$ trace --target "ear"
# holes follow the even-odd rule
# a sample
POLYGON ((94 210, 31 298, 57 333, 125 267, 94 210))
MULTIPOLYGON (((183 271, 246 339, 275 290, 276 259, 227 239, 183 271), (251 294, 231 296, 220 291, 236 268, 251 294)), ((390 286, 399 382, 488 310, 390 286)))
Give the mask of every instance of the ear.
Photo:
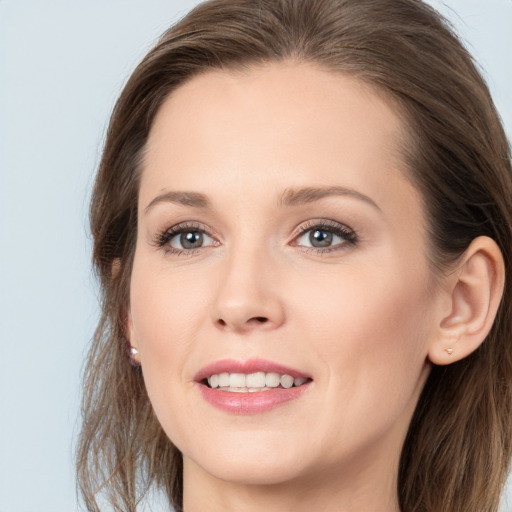
POLYGON ((134 366, 140 366, 140 362, 138 341, 136 336, 134 327, 130 308, 128 307, 126 314, 126 319, 125 330, 127 341, 129 345, 130 350, 129 354, 130 360, 134 366))
POLYGON ((437 326, 438 334, 433 340, 429 348, 428 357, 431 362, 438 365, 445 365, 463 359, 477 349, 485 340, 493 324, 503 293, 505 278, 505 271, 503 257, 497 244, 489 237, 482 236, 473 240, 458 262, 454 271, 443 278, 444 284, 442 293, 448 298, 443 304, 439 322, 437 326))
MULTIPOLYGON (((125 315, 126 318, 124 328, 124 332, 127 344, 128 356, 133 365, 140 365, 140 359, 138 353, 138 343, 136 339, 130 307, 129 304, 126 308, 125 315)), ((121 260, 117 258, 112 261, 111 268, 111 278, 115 280, 118 276, 121 269, 121 260)))

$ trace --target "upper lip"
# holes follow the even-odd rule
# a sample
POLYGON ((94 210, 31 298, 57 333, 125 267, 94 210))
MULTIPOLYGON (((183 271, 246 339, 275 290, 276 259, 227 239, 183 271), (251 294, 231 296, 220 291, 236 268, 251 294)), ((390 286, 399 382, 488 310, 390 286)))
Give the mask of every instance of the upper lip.
POLYGON ((259 372, 263 372, 267 373, 272 372, 282 375, 289 375, 294 378, 311 378, 311 376, 303 372, 269 360, 254 358, 242 361, 231 359, 222 359, 209 364, 203 368, 195 375, 194 380, 200 382, 215 374, 226 373, 240 373, 249 374, 259 372))

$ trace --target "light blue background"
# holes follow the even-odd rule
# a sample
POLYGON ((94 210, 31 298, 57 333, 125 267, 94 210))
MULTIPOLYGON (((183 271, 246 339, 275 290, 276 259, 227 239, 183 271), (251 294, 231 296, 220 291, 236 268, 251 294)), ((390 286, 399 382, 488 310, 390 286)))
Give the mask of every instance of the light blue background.
MULTIPOLYGON (((0 0, 0 389, 0 512, 70 512, 78 510, 74 483, 73 448, 79 428, 80 371, 86 347, 92 335, 98 312, 95 281, 90 272, 90 237, 88 232, 87 209, 94 170, 98 163, 108 116, 126 78, 160 33, 198 2, 191 0, 0 0)), ((481 64, 510 137, 512 133, 512 59, 512 0, 450 0, 432 3, 451 18, 481 64)), ((502 510, 512 512, 512 491, 509 505, 502 510)))

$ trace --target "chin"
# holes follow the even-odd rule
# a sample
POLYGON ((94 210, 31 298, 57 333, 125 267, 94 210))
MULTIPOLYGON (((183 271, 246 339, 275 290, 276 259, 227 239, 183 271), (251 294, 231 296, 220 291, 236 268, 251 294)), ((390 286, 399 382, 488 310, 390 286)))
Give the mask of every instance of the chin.
POLYGON ((252 441, 248 440, 241 445, 240 440, 236 443, 226 441, 222 442, 210 443, 206 446, 199 442, 190 453, 188 458, 185 454, 184 459, 189 458, 194 464, 213 477, 222 480, 234 483, 256 485, 274 485, 295 479, 307 472, 304 453, 297 449, 297 442, 292 446, 279 442, 259 442, 252 436, 252 441))
POLYGON ((277 461, 271 461, 234 459, 230 460, 217 460, 215 461, 199 461, 197 462, 203 470, 216 479, 238 484, 251 485, 276 485, 291 481, 300 477, 303 473, 297 465, 284 464, 277 461))

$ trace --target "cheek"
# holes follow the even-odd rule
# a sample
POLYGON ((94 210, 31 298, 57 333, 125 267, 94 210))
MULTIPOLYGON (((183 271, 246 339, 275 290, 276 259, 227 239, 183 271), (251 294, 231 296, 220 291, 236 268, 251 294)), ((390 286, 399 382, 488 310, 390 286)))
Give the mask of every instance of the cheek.
MULTIPOLYGON (((359 392, 377 395, 386 390, 403 394, 403 389, 412 390, 425 365, 431 325, 428 277, 426 272, 411 272, 409 276, 403 269, 386 268, 381 264, 357 269, 346 267, 337 275, 316 276, 310 282, 304 281, 301 287, 291 292, 290 296, 296 298, 297 316, 301 325, 300 330, 309 334, 310 340, 309 344, 316 352, 332 382, 359 392)), ((372 398, 363 403, 374 404, 372 398)))
POLYGON ((196 345, 200 328, 207 310, 205 303, 204 284, 189 276, 169 272, 152 264, 145 264, 143 256, 134 261, 130 290, 131 298, 130 304, 134 335, 138 344, 145 385, 153 410, 169 438, 179 445, 183 435, 180 424, 176 422, 176 411, 182 411, 186 415, 191 415, 186 397, 187 386, 193 386, 185 377, 185 365, 197 349, 196 345))
POLYGON ((394 271, 384 272, 382 266, 372 269, 368 267, 365 272, 346 269, 339 275, 312 279, 311 283, 303 282, 302 295, 299 288, 289 295, 296 298, 296 317, 300 323, 298 331, 305 335, 304 348, 320 370, 316 384, 323 397, 323 405, 316 415, 316 424, 321 433, 317 438, 334 440, 328 453, 334 463, 341 451, 355 449, 388 433, 399 443, 408 425, 428 373, 426 357, 429 332, 427 280, 417 275, 414 281, 394 271))
POLYGON ((338 272, 311 275, 310 279, 302 278, 299 286, 293 287, 291 279, 289 297, 295 298, 296 307, 300 309, 299 317, 307 318, 309 323, 321 332, 338 332, 340 342, 365 333, 364 345, 369 346, 379 341, 385 332, 395 332, 397 343, 401 333, 409 327, 429 322, 425 315, 428 310, 428 282, 418 273, 412 273, 411 279, 399 270, 388 269, 384 270, 382 265, 355 268, 349 265, 338 272))
POLYGON ((205 284, 192 276, 178 274, 156 268, 152 265, 146 265, 141 261, 139 265, 136 258, 131 281, 131 312, 136 336, 142 352, 146 352, 146 356, 159 361, 161 357, 185 350, 191 344, 207 310, 206 305, 206 298, 204 292, 205 284))
MULTIPOLYGON (((131 283, 131 310, 134 332, 137 339, 145 384, 149 397, 159 421, 167 430, 174 425, 172 411, 182 410, 186 405, 183 393, 183 385, 192 387, 192 383, 186 377, 185 365, 197 349, 197 340, 207 309, 205 304, 204 283, 182 273, 172 273, 148 264, 144 265, 142 260, 135 259, 131 283)), ((169 438, 175 438, 174 432, 168 431, 169 438)))

